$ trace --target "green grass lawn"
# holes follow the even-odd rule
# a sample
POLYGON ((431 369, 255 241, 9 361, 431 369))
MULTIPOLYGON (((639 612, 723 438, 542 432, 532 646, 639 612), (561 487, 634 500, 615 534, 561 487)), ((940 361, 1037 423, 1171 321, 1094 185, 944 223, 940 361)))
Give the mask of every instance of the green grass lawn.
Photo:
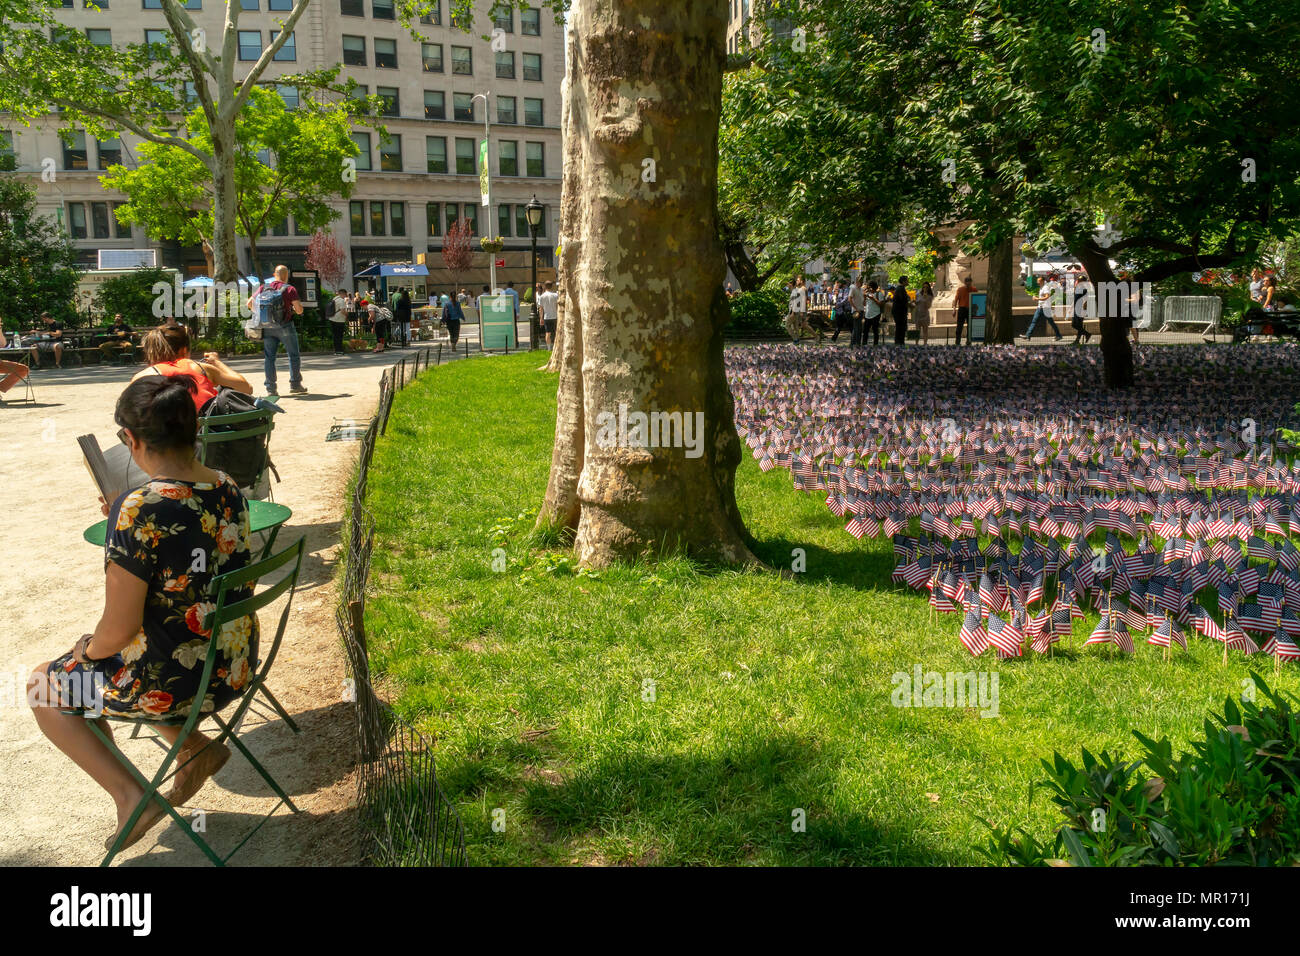
MULTIPOLYGON (((765 562, 789 568, 793 548, 805 549, 808 571, 789 580, 770 572, 716 572, 682 560, 577 575, 566 553, 546 550, 530 529, 546 485, 554 427, 556 377, 536 371, 543 353, 459 362, 429 371, 400 394, 371 466, 369 504, 378 525, 367 617, 373 666, 399 712, 434 740, 440 779, 465 822, 470 862, 477 864, 979 864, 983 817, 1049 835, 1057 824, 1046 796, 1030 789, 1042 776, 1039 759, 1059 750, 1076 759, 1080 747, 1138 752, 1131 729, 1184 742, 1225 697, 1238 695, 1250 670, 1242 657, 1198 637, 1169 663, 1143 643, 1132 657, 1079 647, 1097 616, 1075 623, 1074 651, 999 663, 991 650, 975 661, 957 641, 958 615, 932 617, 923 593, 894 586, 889 540, 854 540, 816 494, 795 493, 785 471, 762 473, 747 455, 737 479, 739 504, 765 562), (926 671, 997 671, 1000 716, 982 719, 976 709, 895 708, 893 674, 926 671), (492 570, 498 546, 508 559, 503 573, 492 570), (803 833, 794 828, 796 809, 807 815, 803 833)), ((1293 668, 1273 682, 1271 660, 1254 665, 1279 689, 1296 690, 1293 668)))

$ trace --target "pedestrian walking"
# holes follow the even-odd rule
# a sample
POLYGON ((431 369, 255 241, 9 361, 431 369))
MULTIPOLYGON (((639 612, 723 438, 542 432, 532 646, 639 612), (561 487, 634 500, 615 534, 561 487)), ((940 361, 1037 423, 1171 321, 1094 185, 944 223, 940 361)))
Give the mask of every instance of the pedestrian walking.
POLYGON ((542 315, 546 347, 552 349, 555 338, 558 322, 558 294, 554 289, 554 283, 548 281, 543 284, 544 291, 538 297, 539 307, 542 315))
POLYGON ((332 310, 328 316, 329 324, 333 342, 333 350, 335 355, 344 355, 344 334, 348 325, 350 307, 346 290, 339 289, 336 293, 332 303, 332 310))
POLYGON ((1091 316, 1091 304, 1093 300, 1094 290, 1086 271, 1079 273, 1074 282, 1073 295, 1073 304, 1071 310, 1071 327, 1075 330, 1076 334, 1073 344, 1078 345, 1082 342, 1086 343, 1090 341, 1092 334, 1085 326, 1085 320, 1091 316))
POLYGON ((960 346, 963 326, 967 328, 967 344, 970 344, 969 320, 970 316, 970 304, 972 294, 978 291, 972 278, 968 275, 955 293, 956 321, 956 338, 955 343, 960 346))
POLYGON ((856 348, 861 346, 863 342, 863 329, 865 298, 865 294, 862 284, 863 279, 860 277, 851 284, 849 295, 849 299, 851 310, 852 329, 850 343, 851 348, 856 348))
POLYGON ((907 288, 907 276, 900 277, 892 292, 891 310, 895 328, 894 337, 894 344, 900 346, 905 345, 908 317, 911 307, 911 300, 907 288))
POLYGON ((877 347, 880 343, 880 331, 884 304, 886 300, 884 292, 880 290, 878 282, 873 280, 868 283, 865 296, 864 313, 864 327, 861 345, 865 343, 865 339, 868 334, 872 336, 872 344, 877 347))
POLYGON ((410 340, 410 328, 412 313, 410 291, 402 287, 394 298, 393 311, 395 324, 394 337, 399 347, 406 347, 410 340))
POLYGON ((273 322, 269 325, 263 323, 261 329, 264 354, 264 373, 267 396, 277 396, 276 360, 282 343, 289 363, 291 393, 307 393, 301 376, 299 343, 294 320, 304 312, 297 289, 288 283, 289 269, 284 265, 277 265, 273 271, 274 278, 257 289, 247 302, 247 306, 252 313, 260 318, 267 317, 273 322))
POLYGON ((913 316, 913 321, 918 333, 918 341, 928 345, 928 334, 931 316, 931 309, 934 299, 933 288, 931 282, 924 282, 916 294, 913 316))
POLYGON ((1053 318, 1053 313, 1054 300, 1060 295, 1060 283, 1054 278, 1045 284, 1036 296, 1037 306, 1025 335, 1026 340, 1032 339, 1040 318, 1044 319, 1051 327, 1057 342, 1063 338, 1053 318))

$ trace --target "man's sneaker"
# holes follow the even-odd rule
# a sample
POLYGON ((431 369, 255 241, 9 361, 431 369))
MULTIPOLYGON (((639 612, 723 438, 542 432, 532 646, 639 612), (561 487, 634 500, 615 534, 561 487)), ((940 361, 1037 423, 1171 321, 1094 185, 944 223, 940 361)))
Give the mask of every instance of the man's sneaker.
POLYGON ((307 393, 308 389, 302 385, 291 385, 290 390, 291 394, 300 394, 307 393))

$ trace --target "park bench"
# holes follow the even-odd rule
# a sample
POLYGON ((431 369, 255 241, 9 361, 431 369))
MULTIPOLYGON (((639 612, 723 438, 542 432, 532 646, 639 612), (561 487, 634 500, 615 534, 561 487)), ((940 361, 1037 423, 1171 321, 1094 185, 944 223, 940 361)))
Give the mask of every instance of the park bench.
POLYGON ((1255 336, 1274 336, 1280 339, 1284 336, 1292 336, 1300 343, 1300 312, 1267 312, 1260 308, 1256 307, 1247 311, 1243 322, 1233 330, 1233 342, 1244 342, 1255 336))

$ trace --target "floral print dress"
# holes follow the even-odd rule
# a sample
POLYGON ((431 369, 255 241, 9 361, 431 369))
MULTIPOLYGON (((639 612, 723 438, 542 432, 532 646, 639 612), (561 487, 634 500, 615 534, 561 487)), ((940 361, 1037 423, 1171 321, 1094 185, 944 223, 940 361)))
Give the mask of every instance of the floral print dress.
MULTIPOLYGON (((201 677, 211 636, 203 621, 215 607, 214 578, 250 564, 250 522, 247 501, 231 479, 222 473, 218 484, 156 479, 123 495, 110 510, 104 562, 115 564, 148 584, 142 627, 135 637, 119 654, 88 667, 75 663, 70 653, 50 663, 50 676, 68 675, 103 686, 103 711, 110 716, 148 720, 179 720, 189 713, 201 677)), ((259 630, 255 614, 226 623, 217 639, 217 659, 202 708, 205 713, 228 705, 248 682, 256 659, 259 630)), ((252 587, 228 594, 228 604, 252 596, 252 587)), ((55 679, 56 687, 74 682, 55 679)))

